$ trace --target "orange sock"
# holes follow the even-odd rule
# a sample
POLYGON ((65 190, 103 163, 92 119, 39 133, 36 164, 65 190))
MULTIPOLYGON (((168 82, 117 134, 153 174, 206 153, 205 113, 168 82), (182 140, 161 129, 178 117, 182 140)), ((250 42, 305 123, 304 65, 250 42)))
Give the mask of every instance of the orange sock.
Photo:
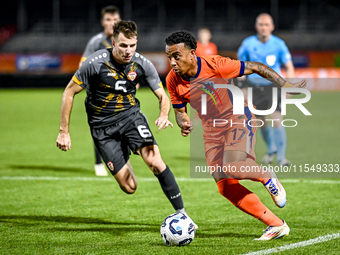
POLYGON ((238 180, 233 179, 229 178, 225 178, 227 179, 220 180, 217 184, 220 194, 226 198, 235 206, 244 212, 258 219, 262 222, 268 226, 279 226, 283 224, 282 220, 280 219, 267 208, 260 200, 257 195, 253 193, 240 184, 239 184, 238 180))

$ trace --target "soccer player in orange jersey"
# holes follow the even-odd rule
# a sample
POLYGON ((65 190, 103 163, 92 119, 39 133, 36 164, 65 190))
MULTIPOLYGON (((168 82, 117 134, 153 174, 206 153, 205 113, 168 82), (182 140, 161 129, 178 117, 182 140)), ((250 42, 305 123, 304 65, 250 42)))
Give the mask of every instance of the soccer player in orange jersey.
POLYGON ((190 103, 191 107, 195 109, 201 119, 204 133, 204 144, 208 166, 222 166, 226 169, 235 168, 237 172, 219 171, 211 172, 217 184, 219 192, 240 210, 258 219, 268 226, 264 234, 255 240, 265 240, 276 239, 288 235, 290 230, 286 222, 277 217, 261 202, 258 196, 247 189, 238 182, 242 179, 249 179, 263 184, 270 194, 278 207, 283 207, 286 203, 286 192, 276 177, 274 173, 264 171, 244 174, 240 170, 242 166, 255 166, 260 167, 255 161, 255 128, 248 125, 244 128, 235 126, 224 127, 212 126, 212 115, 217 119, 224 119, 236 122, 245 119, 249 122, 253 116, 245 103, 245 115, 233 115, 233 100, 238 100, 226 89, 214 88, 214 84, 205 82, 212 79, 229 80, 236 77, 256 73, 265 78, 270 79, 279 87, 290 87, 303 88, 307 85, 305 80, 297 83, 291 84, 286 81, 273 70, 266 65, 256 62, 245 62, 222 57, 218 55, 197 57, 195 52, 197 45, 196 38, 190 33, 186 31, 177 31, 168 36, 165 40, 166 44, 166 52, 172 68, 166 78, 166 82, 175 114, 177 123, 183 136, 188 136, 193 128, 189 117, 186 111, 186 104, 190 103), (210 115, 203 115, 201 111, 201 97, 206 89, 223 104, 215 105, 212 98, 207 99, 207 107, 210 115))
POLYGON ((196 53, 197 56, 215 55, 219 52, 218 51, 216 44, 210 41, 212 36, 210 30, 207 28, 200 28, 197 35, 198 37, 196 53))

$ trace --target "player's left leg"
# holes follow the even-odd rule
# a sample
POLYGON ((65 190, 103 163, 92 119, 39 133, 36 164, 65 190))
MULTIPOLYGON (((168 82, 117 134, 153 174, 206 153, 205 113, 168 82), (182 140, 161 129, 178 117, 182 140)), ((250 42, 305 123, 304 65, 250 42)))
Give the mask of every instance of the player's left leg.
MULTIPOLYGON (((217 184, 220 194, 226 198, 236 207, 242 211, 254 217, 262 222, 268 226, 268 231, 266 231, 266 235, 261 236, 258 240, 268 240, 282 237, 289 234, 289 229, 286 223, 269 210, 260 200, 258 196, 241 185, 238 180, 231 178, 230 172, 221 171, 223 172, 213 172, 213 176, 217 184), (274 228, 276 230, 281 230, 276 233, 273 232, 274 228)), ((247 156, 246 152, 238 151, 225 151, 224 156, 224 161, 232 166, 238 166, 239 168, 246 162, 247 156)), ((239 174, 242 171, 238 171, 239 174)))
POLYGON ((258 182, 261 182, 265 187, 278 207, 283 207, 286 203, 286 194, 285 190, 278 180, 274 172, 270 171, 266 171, 256 163, 255 158, 256 131, 256 127, 250 127, 248 124, 247 127, 231 127, 225 137, 226 138, 224 146, 223 163, 223 168, 227 173, 230 178, 239 179, 237 180, 247 179, 258 182))
POLYGON ((143 159, 146 164, 158 179, 163 191, 169 200, 176 211, 177 212, 184 212, 184 206, 183 201, 179 187, 172 172, 168 166, 164 163, 161 157, 159 149, 157 145, 150 145, 138 149, 137 152, 143 159))
POLYGON ((141 112, 137 112, 128 127, 124 134, 128 140, 128 145, 134 154, 139 154, 143 159, 147 166, 148 166, 158 179, 161 186, 165 194, 169 200, 176 211, 177 212, 184 212, 184 206, 180 190, 178 185, 172 172, 169 167, 165 164, 161 157, 159 149, 151 131, 149 127, 148 122, 146 118, 141 112))

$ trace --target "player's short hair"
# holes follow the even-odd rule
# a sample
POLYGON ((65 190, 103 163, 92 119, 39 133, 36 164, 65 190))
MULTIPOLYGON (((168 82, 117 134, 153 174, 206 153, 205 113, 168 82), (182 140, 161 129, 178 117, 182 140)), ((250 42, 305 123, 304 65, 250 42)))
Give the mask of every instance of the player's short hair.
POLYGON ((119 33, 123 33, 124 36, 128 38, 130 38, 134 36, 137 37, 137 26, 135 22, 131 21, 125 21, 123 20, 116 23, 115 24, 113 28, 113 38, 117 38, 119 34, 119 33))
POLYGON ((114 14, 118 13, 116 14, 119 14, 119 10, 116 6, 110 5, 108 6, 107 6, 103 8, 102 9, 101 11, 102 19, 106 13, 114 14))
POLYGON ((178 31, 174 32, 168 36, 165 40, 166 45, 171 46, 175 44, 184 43, 184 45, 191 49, 192 49, 196 50, 197 46, 197 40, 190 32, 183 30, 178 31))

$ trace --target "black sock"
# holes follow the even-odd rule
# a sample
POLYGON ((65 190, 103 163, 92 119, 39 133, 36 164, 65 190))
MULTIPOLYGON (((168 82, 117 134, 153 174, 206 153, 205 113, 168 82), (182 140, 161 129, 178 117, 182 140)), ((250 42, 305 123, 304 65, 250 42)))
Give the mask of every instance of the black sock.
POLYGON ((95 156, 96 164, 101 164, 102 163, 101 156, 99 152, 96 147, 97 146, 94 146, 95 152, 95 156))
POLYGON ((169 200, 176 211, 180 210, 184 208, 184 206, 180 190, 173 174, 169 168, 167 165, 166 168, 163 172, 154 175, 158 178, 158 179, 163 191, 169 200))

